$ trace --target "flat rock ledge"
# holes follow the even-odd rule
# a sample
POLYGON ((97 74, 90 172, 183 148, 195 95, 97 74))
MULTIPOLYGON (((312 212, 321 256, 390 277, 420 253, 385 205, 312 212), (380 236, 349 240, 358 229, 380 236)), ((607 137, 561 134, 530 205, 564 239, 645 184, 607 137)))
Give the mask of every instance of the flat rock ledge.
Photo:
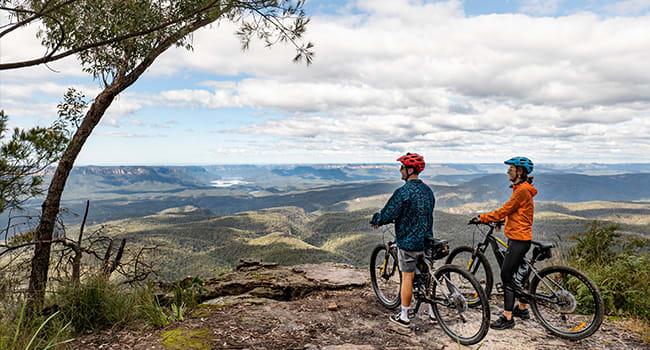
POLYGON ((234 270, 218 277, 209 279, 204 282, 204 287, 207 291, 204 297, 205 303, 209 305, 220 305, 242 303, 265 303, 269 301, 286 301, 299 299, 314 291, 359 288, 368 285, 368 275, 367 271, 342 264, 331 263, 315 264, 306 264, 287 267, 272 263, 244 260, 234 270))

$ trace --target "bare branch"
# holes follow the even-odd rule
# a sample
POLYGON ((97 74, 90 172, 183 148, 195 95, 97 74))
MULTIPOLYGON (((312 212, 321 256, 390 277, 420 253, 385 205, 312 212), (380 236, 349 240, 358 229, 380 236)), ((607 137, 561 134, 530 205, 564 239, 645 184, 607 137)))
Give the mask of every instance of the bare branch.
POLYGON ((108 247, 105 254, 102 265, 102 271, 103 275, 108 275, 110 267, 109 265, 109 261, 114 242, 113 239, 111 239, 108 247))
POLYGON ((123 254, 126 242, 126 239, 122 239, 121 243, 113 263, 110 269, 109 273, 111 273, 116 270, 116 269, 119 264, 123 254))
POLYGON ((75 254, 72 263, 72 279, 73 283, 78 285, 80 281, 80 268, 82 256, 82 252, 81 248, 83 233, 88 213, 89 207, 89 200, 87 200, 84 216, 80 229, 79 236, 78 235, 77 245, 74 249, 75 254))
POLYGON ((11 251, 33 245, 47 243, 60 243, 64 244, 68 243, 69 244, 65 239, 57 238, 53 238, 55 239, 41 241, 37 241, 27 242, 15 245, 12 245, 0 244, 0 248, 4 248, 5 250, 0 252, 0 256, 1 256, 11 251))

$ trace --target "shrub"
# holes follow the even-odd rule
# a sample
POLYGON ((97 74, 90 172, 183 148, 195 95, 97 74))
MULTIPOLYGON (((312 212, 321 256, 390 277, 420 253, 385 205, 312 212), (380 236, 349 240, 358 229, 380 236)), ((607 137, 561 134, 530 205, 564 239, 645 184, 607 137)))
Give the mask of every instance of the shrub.
POLYGON ((126 326, 142 320, 147 326, 160 327, 167 325, 170 319, 167 315, 168 310, 161 306, 150 284, 149 285, 128 289, 121 288, 101 277, 97 277, 79 285, 69 284, 63 285, 56 294, 54 300, 67 319, 71 320, 75 331, 78 332, 126 326))
POLYGON ((650 286, 647 279, 650 274, 650 256, 646 253, 623 256, 608 265, 596 267, 595 266, 588 270, 588 274, 600 289, 605 305, 605 312, 610 315, 635 315, 645 319, 650 320, 650 286))
POLYGON ((587 231, 571 236, 578 242, 570 251, 569 264, 585 272, 594 282, 598 287, 604 302, 605 313, 609 315, 634 315, 650 321, 650 285, 647 280, 650 275, 650 255, 642 250, 648 246, 648 241, 643 239, 626 237, 617 231, 618 225, 611 225, 607 226, 595 221, 587 231))
POLYGON ((54 301, 66 317, 71 320, 74 328, 77 332, 109 328, 115 324, 123 324, 128 323, 129 314, 128 310, 132 310, 133 306, 133 299, 125 294, 120 292, 116 286, 110 283, 105 278, 97 277, 91 279, 80 285, 69 283, 62 286, 56 294, 54 301))
POLYGON ((178 306, 185 305, 190 309, 194 309, 202 300, 207 291, 207 290, 204 286, 204 281, 198 277, 188 277, 180 281, 175 282, 173 286, 174 294, 174 299, 172 305, 178 306))
MULTIPOLYGON (((49 301, 56 306, 48 309, 59 311, 45 315, 41 315, 28 309, 24 303, 16 302, 0 304, 0 350, 35 349, 50 349, 71 341, 74 335, 82 332, 138 324, 159 327, 167 325, 170 321, 181 320, 187 308, 184 302, 174 307, 172 311, 160 305, 151 285, 142 286, 130 289, 122 288, 100 277, 96 277, 77 285, 70 283, 61 285, 49 301)), ((191 298, 186 296, 187 301, 191 298)))
POLYGON ((570 256, 582 265, 587 265, 596 264, 603 265, 615 261, 617 257, 617 253, 612 249, 621 234, 616 231, 620 226, 614 225, 605 226, 595 220, 591 225, 590 229, 584 232, 573 235, 571 238, 577 241, 576 245, 570 250, 570 256))

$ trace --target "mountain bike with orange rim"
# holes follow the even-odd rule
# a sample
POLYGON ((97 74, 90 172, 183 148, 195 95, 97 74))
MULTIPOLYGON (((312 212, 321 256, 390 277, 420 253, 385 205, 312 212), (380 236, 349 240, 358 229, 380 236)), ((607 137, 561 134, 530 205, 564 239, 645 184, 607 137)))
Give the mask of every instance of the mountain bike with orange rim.
MULTIPOLYGON (((514 277, 516 297, 529 303, 534 315, 549 332, 559 337, 572 340, 579 340, 590 336, 599 329, 604 317, 603 300, 597 287, 584 273, 572 267, 555 265, 537 269, 535 263, 549 259, 555 244, 532 240, 532 258, 526 257, 514 277)), ((473 220, 467 224, 476 226, 478 231, 484 235, 484 239, 475 246, 460 246, 451 251, 445 263, 458 265, 475 276, 483 288, 487 296, 491 295, 494 278, 491 266, 485 254, 490 246, 500 268, 501 268, 508 244, 496 236, 495 231, 503 225, 503 221, 495 223, 483 223, 473 220)), ((478 305, 479 300, 476 298, 468 301, 470 306, 478 305)), ((502 292, 500 284, 496 284, 497 292, 502 292)))

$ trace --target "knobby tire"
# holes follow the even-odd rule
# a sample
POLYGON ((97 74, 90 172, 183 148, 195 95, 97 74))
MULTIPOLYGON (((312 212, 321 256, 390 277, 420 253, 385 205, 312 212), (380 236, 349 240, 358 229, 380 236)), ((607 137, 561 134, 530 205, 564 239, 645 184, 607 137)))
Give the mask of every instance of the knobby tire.
POLYGON ((598 330, 603 320, 604 310, 602 298, 595 284, 583 273, 576 269, 565 266, 549 266, 539 271, 539 277, 535 276, 531 282, 529 293, 533 296, 530 301, 531 310, 543 326, 550 332, 559 337, 572 340, 579 340, 590 336, 598 330), (570 293, 574 298, 576 307, 575 311, 566 310, 567 312, 560 311, 561 305, 543 301, 539 296, 547 296, 551 294, 545 284, 540 281, 546 279, 548 284, 551 277, 556 277, 570 293), (585 315, 586 311, 590 314, 585 315))
POLYGON ((401 275, 398 269, 396 257, 388 253, 387 271, 391 272, 390 278, 387 280, 381 276, 381 272, 386 251, 386 245, 382 244, 378 244, 372 251, 370 259, 370 268, 371 284, 380 304, 388 308, 393 309, 401 305, 401 301, 400 297, 401 291, 401 275))
MULTIPOLYGON (((445 283, 444 275, 450 276, 454 274, 460 275, 465 282, 470 284, 472 289, 467 294, 474 295, 478 295, 478 299, 475 303, 475 307, 468 308, 464 313, 470 313, 476 315, 481 313, 480 323, 475 333, 465 336, 458 335, 455 330, 451 328, 453 323, 459 324, 460 317, 456 312, 456 317, 450 318, 446 316, 449 311, 450 316, 455 314, 450 307, 437 301, 432 303, 433 310, 442 328, 453 340, 465 345, 472 345, 481 341, 486 335, 489 329, 490 315, 490 310, 488 300, 484 290, 474 276, 464 269, 454 265, 444 265, 435 271, 435 277, 443 283, 445 283)), ((435 284, 432 287, 432 294, 436 297, 441 296, 441 293, 437 293, 435 289, 442 288, 447 288, 435 284)))

